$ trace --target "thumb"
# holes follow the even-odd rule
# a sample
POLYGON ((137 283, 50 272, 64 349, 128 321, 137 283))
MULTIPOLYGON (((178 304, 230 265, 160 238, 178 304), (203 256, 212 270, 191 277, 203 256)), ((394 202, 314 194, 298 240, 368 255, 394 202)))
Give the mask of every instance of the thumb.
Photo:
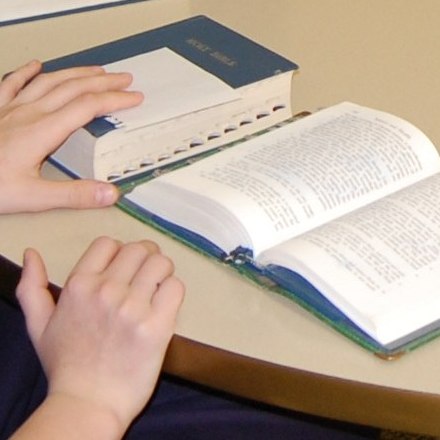
POLYGON ((32 249, 27 249, 24 254, 24 258, 22 275, 16 290, 18 300, 25 316, 27 329, 34 346, 38 343, 55 308, 55 302, 48 288, 48 279, 44 263, 39 253, 32 249))
POLYGON ((119 195, 119 191, 113 184, 91 180, 56 181, 38 180, 31 186, 34 197, 31 198, 28 209, 34 211, 46 210, 56 208, 72 208, 79 209, 103 207, 113 205, 118 199, 119 195))

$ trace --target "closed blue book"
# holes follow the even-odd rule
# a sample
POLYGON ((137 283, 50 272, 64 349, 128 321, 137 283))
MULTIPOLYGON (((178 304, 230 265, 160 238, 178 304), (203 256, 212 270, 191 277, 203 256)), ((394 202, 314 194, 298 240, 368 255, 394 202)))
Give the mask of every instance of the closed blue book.
MULTIPOLYGON (((291 117, 290 95, 292 74, 298 67, 295 63, 242 35, 205 16, 197 16, 44 63, 44 71, 51 71, 81 65, 97 65, 110 66, 115 63, 123 69, 130 60, 141 59, 136 72, 132 72, 136 79, 157 66, 157 61, 148 64, 156 53, 167 51, 162 67, 164 76, 172 64, 171 57, 200 71, 211 81, 215 78, 223 89, 223 99, 209 101, 209 95, 204 97, 207 101, 191 109, 191 102, 200 98, 195 92, 185 100, 190 108, 154 121, 145 120, 144 126, 137 121, 136 130, 126 121, 121 123, 119 118, 110 116, 96 119, 74 135, 53 157, 55 163, 76 176, 112 180, 125 178, 195 156, 269 127, 291 117), (118 151, 112 159, 112 151, 118 151)), ((149 84, 143 92, 149 97, 155 84, 149 84)), ((173 95, 177 98, 188 90, 183 87, 173 95)), ((173 71, 167 73, 174 75, 176 84, 181 73, 173 71)), ((164 86, 162 90, 164 98, 168 88, 164 86)), ((168 109, 175 107, 171 100, 168 109)), ((144 104, 148 106, 150 99, 144 104)))

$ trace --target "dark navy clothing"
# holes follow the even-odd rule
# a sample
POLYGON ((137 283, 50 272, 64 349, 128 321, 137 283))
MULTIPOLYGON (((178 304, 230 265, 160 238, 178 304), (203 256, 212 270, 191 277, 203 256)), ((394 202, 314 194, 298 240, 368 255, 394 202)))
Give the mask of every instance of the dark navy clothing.
MULTIPOLYGON (((125 439, 166 440, 194 440, 277 439, 302 439, 306 440, 333 439, 349 440, 354 439, 378 438, 378 430, 335 422, 291 412, 283 411, 223 395, 179 380, 175 378, 164 376, 160 380, 155 393, 146 409, 134 422, 126 434, 125 439)), ((0 299, 0 440, 7 439, 15 430, 32 412, 44 398, 46 391, 46 381, 39 362, 26 333, 23 317, 19 309, 0 299)))

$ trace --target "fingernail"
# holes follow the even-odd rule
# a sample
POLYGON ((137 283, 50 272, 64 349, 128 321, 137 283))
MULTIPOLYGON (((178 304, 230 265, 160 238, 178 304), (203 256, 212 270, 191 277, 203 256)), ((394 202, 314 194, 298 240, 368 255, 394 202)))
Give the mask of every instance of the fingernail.
POLYGON ((116 202, 118 196, 118 192, 115 186, 110 184, 100 184, 97 188, 95 195, 95 199, 98 204, 103 206, 110 205, 116 202))

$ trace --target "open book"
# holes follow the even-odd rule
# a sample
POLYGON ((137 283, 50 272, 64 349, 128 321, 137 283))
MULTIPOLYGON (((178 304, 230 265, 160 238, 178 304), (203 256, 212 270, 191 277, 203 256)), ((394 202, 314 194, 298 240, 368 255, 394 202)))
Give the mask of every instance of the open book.
POLYGON ((440 326, 440 167, 440 157, 430 140, 414 126, 392 115, 350 103, 341 103, 248 140, 193 164, 167 173, 138 185, 122 201, 123 207, 143 220, 148 219, 188 243, 226 261, 244 265, 250 270, 275 282, 289 295, 368 348, 383 353, 392 353, 411 348, 433 336, 440 326))

